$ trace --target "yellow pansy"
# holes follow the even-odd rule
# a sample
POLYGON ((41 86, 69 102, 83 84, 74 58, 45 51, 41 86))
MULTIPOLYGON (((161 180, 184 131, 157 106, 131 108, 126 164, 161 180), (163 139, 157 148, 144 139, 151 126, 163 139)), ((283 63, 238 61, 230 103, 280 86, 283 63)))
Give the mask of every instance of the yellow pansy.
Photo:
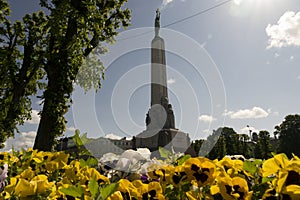
POLYGON ((139 198, 137 197, 141 195, 139 194, 137 188, 132 184, 134 183, 132 183, 126 179, 120 179, 118 183, 120 184, 118 184, 118 188, 117 190, 121 192, 124 196, 128 197, 132 197, 139 198))
POLYGON ((279 194, 285 186, 293 185, 297 185, 300 186, 300 165, 297 163, 293 163, 291 162, 288 166, 283 169, 280 170, 278 176, 278 177, 276 190, 279 194))
POLYGON ((133 184, 137 189, 139 193, 139 198, 137 199, 154 199, 163 200, 164 198, 163 194, 162 193, 162 188, 159 182, 150 182, 149 184, 141 183, 143 182, 139 180, 135 180, 134 179, 133 184))
POLYGON ((241 172, 249 176, 249 174, 244 171, 243 168, 243 161, 236 159, 238 160, 232 160, 231 158, 225 157, 223 159, 216 163, 216 164, 220 170, 226 172, 229 176, 233 177, 240 173, 241 172))
POLYGON ((240 177, 234 177, 232 178, 226 175, 225 176, 219 177, 217 179, 217 183, 218 184, 211 186, 210 190, 212 195, 216 195, 216 194, 220 193, 224 199, 229 200, 250 200, 251 198, 251 192, 249 192, 248 186, 246 180, 240 177))
POLYGON ((31 159, 35 161, 37 163, 41 163, 45 161, 50 160, 50 159, 53 155, 53 153, 49 152, 40 151, 38 152, 33 152, 31 156, 32 157, 31 159))
POLYGON ((191 181, 195 180, 198 184, 199 187, 209 184, 213 182, 217 174, 216 173, 216 167, 214 163, 210 160, 206 158, 202 157, 199 157, 195 158, 191 158, 186 161, 183 165, 184 171, 187 175, 189 180, 191 181))
POLYGON ((60 152, 55 152, 53 156, 51 157, 51 161, 56 161, 58 164, 58 168, 60 169, 64 167, 68 162, 69 157, 70 155, 62 151, 60 152))
POLYGON ((286 154, 278 154, 274 156, 274 157, 267 160, 263 163, 262 168, 262 173, 263 177, 267 177, 272 175, 276 175, 280 169, 284 168, 288 165, 290 161, 288 159, 285 155, 286 154))
POLYGON ((10 184, 5 187, 4 190, 6 192, 10 194, 14 193, 14 190, 16 185, 18 181, 18 179, 14 177, 13 177, 11 178, 10 179, 10 184))
POLYGON ((25 170, 21 173, 21 174, 16 176, 17 178, 21 178, 29 180, 33 178, 35 175, 34 171, 30 168, 29 168, 25 170))
POLYGON ((26 197, 32 195, 34 195, 35 194, 36 186, 33 182, 29 182, 29 181, 22 178, 18 179, 18 181, 14 191, 16 195, 18 195, 20 197, 26 197))
POLYGON ((276 193, 275 189, 267 189, 262 197, 262 200, 273 199, 278 199, 278 195, 276 193))
POLYGON ((123 197, 120 191, 115 191, 114 193, 107 198, 107 200, 123 200, 123 197))
POLYGON ((45 163, 46 170, 51 172, 52 171, 59 169, 59 163, 56 161, 49 161, 45 163))
POLYGON ((185 181, 189 180, 187 179, 187 175, 185 171, 184 172, 184 167, 182 166, 176 166, 171 172, 170 170, 170 174, 167 176, 166 177, 168 182, 177 187, 178 186, 184 181, 185 181))
POLYGON ((286 187, 285 188, 282 192, 282 199, 298 200, 300 199, 300 186, 298 185, 290 185, 286 187))
POLYGON ((164 199, 162 188, 159 182, 150 182, 148 185, 148 194, 150 198, 151 200, 151 198, 154 199, 160 199, 158 200, 164 199))
POLYGON ((48 177, 45 175, 38 175, 34 177, 30 182, 32 184, 36 187, 35 190, 36 193, 41 194, 45 193, 46 191, 51 190, 54 185, 54 183, 52 182, 49 183, 48 181, 48 177))

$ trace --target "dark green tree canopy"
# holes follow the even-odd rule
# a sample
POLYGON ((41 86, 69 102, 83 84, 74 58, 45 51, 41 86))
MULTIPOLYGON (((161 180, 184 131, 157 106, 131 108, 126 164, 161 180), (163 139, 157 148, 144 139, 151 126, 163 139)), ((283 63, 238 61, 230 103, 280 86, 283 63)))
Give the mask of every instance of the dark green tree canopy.
POLYGON ((279 125, 275 127, 275 130, 274 135, 277 136, 278 134, 279 144, 278 151, 281 152, 285 153, 290 157, 294 154, 300 156, 300 149, 299 145, 300 137, 300 115, 296 114, 294 115, 290 115, 286 116, 283 122, 279 125))
POLYGON ((3 133, 0 138, 1 143, 14 134, 18 124, 23 124, 25 119, 30 118, 31 102, 29 97, 36 94, 38 89, 44 89, 43 97, 43 108, 34 148, 42 150, 51 150, 56 136, 60 136, 65 129, 66 122, 64 115, 68 110, 74 82, 89 90, 93 85, 98 89, 104 68, 98 54, 106 52, 102 44, 113 41, 114 36, 124 27, 129 26, 130 11, 123 6, 126 0, 105 1, 101 0, 41 0, 39 4, 50 12, 46 15, 42 12, 25 15, 23 21, 11 24, 7 17, 10 11, 6 0, 0 0, 1 11, 0 18, 1 22, 0 33, 1 50, 0 54, 1 58, 0 105, 1 112, 0 117, 0 131, 3 133))

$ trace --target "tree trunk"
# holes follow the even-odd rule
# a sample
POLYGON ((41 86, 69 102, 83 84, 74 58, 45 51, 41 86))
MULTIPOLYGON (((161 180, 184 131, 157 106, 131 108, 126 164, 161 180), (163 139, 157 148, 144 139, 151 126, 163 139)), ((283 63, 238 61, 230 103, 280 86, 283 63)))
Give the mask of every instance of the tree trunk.
MULTIPOLYGON (((66 87, 66 85, 62 85, 57 79, 50 78, 48 82, 48 86, 44 94, 44 104, 38 129, 33 148, 44 151, 51 151, 55 144, 55 140, 56 136, 62 135, 62 134, 65 129, 65 120, 64 115, 68 110, 68 100, 65 96, 66 90, 68 94, 66 87)), ((72 88, 72 83, 68 83, 69 87, 71 85, 72 88)))

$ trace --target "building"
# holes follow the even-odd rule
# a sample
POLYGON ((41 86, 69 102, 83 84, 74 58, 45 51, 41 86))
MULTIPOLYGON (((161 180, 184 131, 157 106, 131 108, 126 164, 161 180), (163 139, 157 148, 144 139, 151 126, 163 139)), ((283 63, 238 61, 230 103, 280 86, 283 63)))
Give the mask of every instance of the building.
MULTIPOLYGON (((104 154, 109 153, 111 153, 120 154, 126 150, 131 149, 132 149, 133 145, 133 140, 127 140, 125 137, 121 139, 113 139, 102 137, 98 137, 100 138, 88 138, 88 141, 81 147, 85 149, 85 150, 89 150, 95 158, 101 158, 104 154)), ((59 140, 58 144, 55 148, 55 150, 60 151, 66 151, 70 153, 75 153, 79 152, 79 148, 76 145, 73 139, 73 137, 66 137, 59 140)))

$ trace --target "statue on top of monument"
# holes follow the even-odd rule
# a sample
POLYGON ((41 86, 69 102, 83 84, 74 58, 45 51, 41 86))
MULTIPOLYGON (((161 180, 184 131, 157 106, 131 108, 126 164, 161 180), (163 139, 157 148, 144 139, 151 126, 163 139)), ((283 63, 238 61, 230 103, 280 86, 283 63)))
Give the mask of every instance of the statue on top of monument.
POLYGON ((155 26, 155 36, 158 36, 160 27, 160 12, 158 8, 156 11, 155 26))

